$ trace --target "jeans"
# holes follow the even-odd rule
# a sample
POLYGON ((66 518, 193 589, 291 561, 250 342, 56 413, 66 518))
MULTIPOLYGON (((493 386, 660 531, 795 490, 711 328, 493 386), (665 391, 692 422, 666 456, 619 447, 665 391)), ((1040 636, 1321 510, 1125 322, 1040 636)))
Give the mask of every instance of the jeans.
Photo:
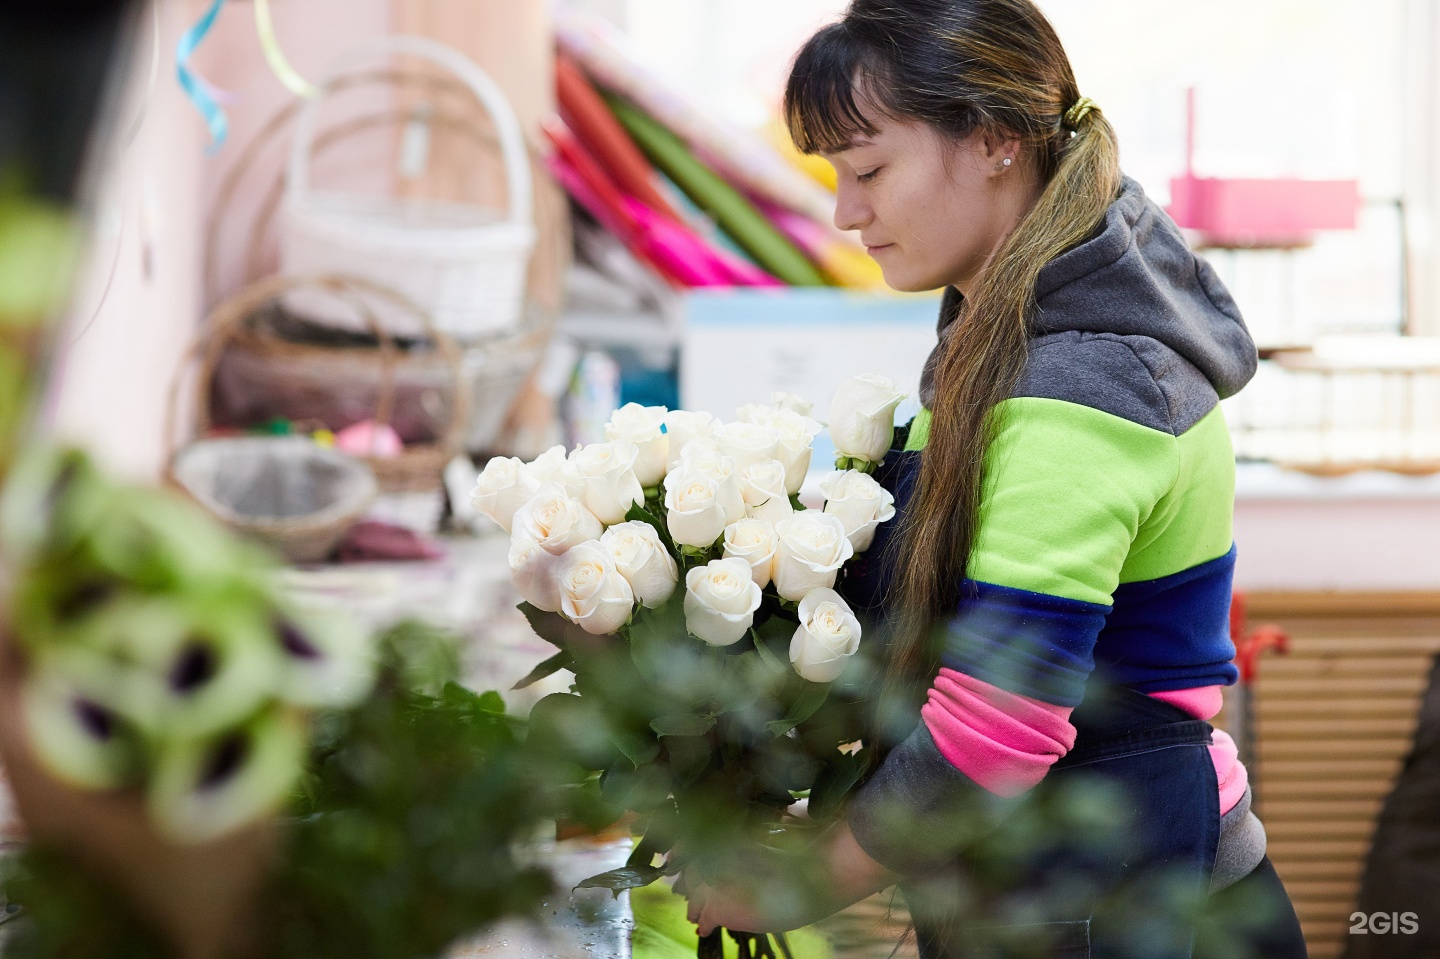
MULTIPOLYGON (((901 885, 913 916, 921 959, 1241 959, 1248 956, 1242 934, 1226 935, 1224 918, 1209 916, 1208 885, 1219 837, 1218 786, 1208 749, 1211 727, 1177 708, 1130 689, 1093 681, 1084 701, 1071 718, 1078 732, 1075 748, 1059 761, 1040 785, 996 815, 992 829, 951 868, 901 885)), ((1289 901, 1267 861, 1221 902, 1241 902, 1264 881, 1268 898, 1252 930, 1266 935, 1267 950, 1253 955, 1304 956, 1304 945, 1289 901)))

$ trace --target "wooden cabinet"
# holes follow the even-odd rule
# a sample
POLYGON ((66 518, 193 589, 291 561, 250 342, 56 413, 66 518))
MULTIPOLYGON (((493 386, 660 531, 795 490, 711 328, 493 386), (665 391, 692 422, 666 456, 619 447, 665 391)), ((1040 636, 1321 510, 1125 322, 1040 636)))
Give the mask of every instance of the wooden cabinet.
POLYGON ((1266 654, 1254 692, 1258 759, 1252 764, 1257 811, 1266 826, 1270 855, 1292 896, 1314 959, 1334 959, 1342 950, 1377 815, 1410 747, 1434 655, 1440 654, 1440 593, 1250 593, 1250 623, 1277 623, 1289 633, 1292 647, 1287 655, 1266 654))

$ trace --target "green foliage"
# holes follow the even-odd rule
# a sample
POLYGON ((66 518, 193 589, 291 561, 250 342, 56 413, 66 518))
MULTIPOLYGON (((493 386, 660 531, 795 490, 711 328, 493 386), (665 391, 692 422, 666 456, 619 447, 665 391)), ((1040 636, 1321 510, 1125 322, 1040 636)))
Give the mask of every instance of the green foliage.
MULTIPOLYGON (((270 936, 266 959, 417 959, 440 955, 452 942, 503 916, 530 913, 552 888, 548 873, 517 856, 517 845, 537 836, 557 810, 550 800, 563 796, 567 811, 586 808, 581 791, 558 782, 566 770, 530 754, 522 742, 523 723, 507 715, 498 693, 476 694, 452 682, 457 657, 453 642, 434 629, 408 622, 382 639, 380 679, 372 696, 352 709, 321 714, 314 723, 311 761, 285 825, 278 864, 269 879, 263 908, 270 936)), ((35 846, 19 856, 6 891, 27 910, 3 952, 7 959, 163 959, 168 949, 126 910, 124 900, 63 855, 35 846)))
MULTIPOLYGON (((516 858, 515 842, 534 837, 550 812, 544 798, 553 793, 550 768, 524 754, 517 726, 497 693, 476 694, 452 682, 433 696, 404 685, 405 667, 398 664, 385 672, 377 694, 355 709, 336 717, 317 734, 314 760, 305 795, 287 831, 282 864, 274 879, 270 909, 279 930, 276 958, 408 959, 436 955, 456 939, 502 916, 529 912, 551 888, 545 872, 516 858)), ((410 635, 398 645, 413 649, 410 635)))

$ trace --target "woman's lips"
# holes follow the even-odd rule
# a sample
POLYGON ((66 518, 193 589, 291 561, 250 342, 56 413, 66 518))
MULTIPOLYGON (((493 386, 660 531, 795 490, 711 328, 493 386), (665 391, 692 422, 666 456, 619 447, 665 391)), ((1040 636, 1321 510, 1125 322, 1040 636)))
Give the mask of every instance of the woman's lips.
POLYGON ((866 248, 867 253, 873 257, 876 253, 890 248, 893 244, 886 243, 888 244, 874 245, 867 245, 866 248))

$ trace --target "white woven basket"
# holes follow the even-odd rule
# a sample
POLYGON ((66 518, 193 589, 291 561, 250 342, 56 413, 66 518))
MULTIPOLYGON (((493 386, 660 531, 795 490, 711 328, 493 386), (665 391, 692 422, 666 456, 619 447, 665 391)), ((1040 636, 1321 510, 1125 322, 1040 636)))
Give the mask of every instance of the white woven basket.
MULTIPOLYGON (((280 230, 282 271, 291 275, 353 275, 395 290, 428 312, 436 328, 465 343, 513 331, 522 321, 528 264, 535 243, 529 158, 517 118, 498 86, 473 62, 455 50, 426 38, 397 36, 344 57, 326 80, 327 84, 364 60, 402 53, 427 59, 455 73, 471 90, 493 118, 508 182, 509 212, 464 203, 312 190, 309 180, 309 167, 320 98, 309 101, 298 117, 289 164, 280 230)), ((344 329, 362 329, 361 317, 339 301, 307 288, 286 294, 286 307, 315 322, 344 329)), ((411 314, 376 298, 370 307, 389 332, 398 336, 424 335, 411 314)))

